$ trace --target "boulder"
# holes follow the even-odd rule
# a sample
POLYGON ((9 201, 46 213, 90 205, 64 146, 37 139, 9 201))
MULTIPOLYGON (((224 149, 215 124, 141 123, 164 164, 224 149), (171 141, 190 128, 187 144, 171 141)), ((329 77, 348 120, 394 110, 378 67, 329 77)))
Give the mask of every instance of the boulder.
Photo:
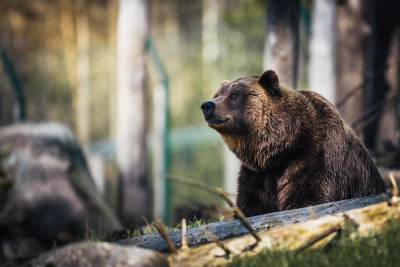
POLYGON ((92 233, 110 233, 122 229, 121 225, 113 212, 106 203, 101 194, 97 191, 82 150, 76 141, 71 131, 65 126, 55 123, 46 123, 40 124, 26 123, 0 128, 0 239, 3 257, 5 256, 4 249, 8 247, 13 247, 20 240, 32 239, 44 245, 65 243, 80 239, 85 235, 92 233))
POLYGON ((169 266, 166 257, 162 254, 151 250, 135 247, 128 247, 102 242, 82 242, 84 243, 71 244, 61 248, 53 250, 41 255, 32 261, 28 266, 37 267, 46 267, 50 266, 55 267, 67 267, 71 266, 78 267, 106 267, 110 266, 127 267, 165 267, 169 266))

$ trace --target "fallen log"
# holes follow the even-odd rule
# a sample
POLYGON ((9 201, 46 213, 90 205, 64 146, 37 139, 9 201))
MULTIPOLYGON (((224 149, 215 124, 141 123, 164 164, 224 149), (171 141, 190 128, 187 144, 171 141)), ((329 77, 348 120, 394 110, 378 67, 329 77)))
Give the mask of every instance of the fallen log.
POLYGON ((176 253, 168 256, 170 265, 175 267, 182 266, 188 267, 195 266, 225 266, 230 264, 233 259, 252 257, 262 253, 265 249, 272 250, 277 250, 290 251, 294 253, 300 253, 306 249, 323 247, 330 243, 333 239, 340 232, 342 236, 349 238, 363 237, 378 234, 385 230, 390 221, 400 220, 400 202, 398 197, 393 197, 391 200, 338 214, 325 216, 324 217, 297 224, 287 225, 282 227, 278 227, 269 231, 259 231, 261 239, 257 246, 252 246, 254 240, 252 236, 248 234, 244 236, 231 239, 222 242, 207 244, 194 248, 184 250, 180 250, 176 253))
MULTIPOLYGON (((318 218, 326 215, 330 215, 364 207, 384 201, 389 197, 385 194, 378 195, 326 203, 310 207, 303 208, 272 213, 247 218, 256 231, 267 230, 278 226, 296 223, 318 218)), ((187 237, 188 245, 192 247, 215 241, 216 239, 221 240, 240 236, 248 233, 245 227, 237 220, 230 220, 232 221, 216 222, 203 226, 192 228, 187 230, 187 237)), ((166 252, 168 248, 163 238, 158 234, 150 234, 116 241, 116 243, 124 245, 132 245, 166 252)), ((176 247, 180 247, 182 238, 180 231, 174 231, 169 233, 170 238, 176 247)))

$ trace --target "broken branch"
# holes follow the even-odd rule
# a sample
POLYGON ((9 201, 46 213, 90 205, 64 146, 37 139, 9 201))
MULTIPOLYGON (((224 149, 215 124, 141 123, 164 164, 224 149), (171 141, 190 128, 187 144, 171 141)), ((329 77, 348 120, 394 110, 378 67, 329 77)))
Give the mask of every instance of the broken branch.
POLYGON ((309 248, 318 242, 322 240, 332 234, 335 233, 341 229, 341 225, 339 224, 337 224, 330 227, 324 231, 308 240, 308 241, 296 249, 295 253, 300 253, 309 248))
POLYGON ((176 248, 173 242, 169 236, 166 230, 164 224, 160 221, 162 220, 157 219, 154 224, 157 230, 166 243, 169 251, 171 253, 176 253, 176 248))
POLYGON ((239 209, 229 197, 228 193, 223 190, 224 189, 219 188, 215 188, 199 182, 188 179, 182 177, 170 176, 169 178, 177 182, 198 188, 198 189, 217 194, 219 196, 226 201, 226 202, 233 210, 234 215, 238 218, 241 223, 250 233, 255 239, 256 240, 256 244, 261 241, 260 237, 252 226, 247 220, 245 217, 244 213, 239 209))

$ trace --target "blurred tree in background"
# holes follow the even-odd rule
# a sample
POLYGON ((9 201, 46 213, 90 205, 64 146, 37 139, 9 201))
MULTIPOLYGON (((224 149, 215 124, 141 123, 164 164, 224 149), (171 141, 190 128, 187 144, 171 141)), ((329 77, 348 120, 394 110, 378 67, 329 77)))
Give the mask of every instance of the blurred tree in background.
POLYGON ((143 217, 149 217, 151 209, 151 202, 148 177, 146 139, 148 130, 146 100, 146 95, 145 80, 146 76, 145 61, 145 45, 149 29, 148 8, 146 0, 119 0, 118 23, 118 30, 117 39, 118 47, 117 52, 118 66, 117 75, 118 79, 117 102, 116 157, 119 168, 121 172, 121 215, 127 225, 138 225, 143 223, 143 217))
MULTIPOLYGON (((30 1, 1 1, 0 8, 4 14, 0 19, 0 47, 10 58, 23 88, 27 104, 27 118, 31 121, 60 121, 72 127, 88 153, 101 153, 106 159, 115 157, 114 139, 117 135, 117 117, 126 111, 117 112, 120 103, 117 99, 117 19, 120 13, 118 0, 60 0, 56 1, 34 0, 30 1)), ((217 135, 206 127, 199 108, 202 101, 211 97, 222 79, 232 79, 243 74, 260 72, 265 30, 265 2, 248 0, 192 1, 175 0, 166 2, 153 0, 148 3, 152 38, 170 78, 171 96, 170 100, 173 153, 171 173, 203 181, 214 186, 222 185, 223 165, 223 147, 217 135)), ((14 98, 12 85, 8 80, 3 66, 0 70, 1 124, 8 124, 14 121, 13 106, 10 100, 14 98)), ((212 196, 205 198, 202 192, 175 185, 171 193, 173 206, 186 205, 188 200, 203 203, 215 202, 216 198, 212 196)), ((148 72, 146 87, 149 91, 146 95, 146 110, 151 113, 152 94, 151 89, 158 83, 153 64, 147 64, 148 72)), ((142 164, 149 171, 149 165, 142 164)), ((148 120, 148 127, 153 124, 148 120)))

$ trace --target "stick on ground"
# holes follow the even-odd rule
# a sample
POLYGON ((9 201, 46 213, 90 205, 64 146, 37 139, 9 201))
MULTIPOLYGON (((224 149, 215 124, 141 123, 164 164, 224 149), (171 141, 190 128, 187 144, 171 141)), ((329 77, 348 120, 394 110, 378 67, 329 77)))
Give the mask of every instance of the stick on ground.
POLYGON ((183 218, 181 224, 181 231, 182 229, 181 234, 182 238, 181 239, 181 249, 188 249, 187 233, 187 229, 186 220, 187 219, 183 218))
POLYGON ((311 238, 305 243, 298 248, 297 248, 295 252, 298 253, 300 253, 309 248, 315 244, 319 241, 320 241, 332 234, 335 233, 341 229, 341 225, 339 224, 332 226, 327 229, 319 234, 311 238))
POLYGON ((202 183, 181 177, 171 176, 168 178, 179 183, 185 184, 189 186, 192 186, 201 190, 216 194, 226 201, 226 202, 233 210, 234 215, 237 217, 242 224, 256 240, 255 246, 261 241, 260 237, 250 223, 249 223, 244 214, 234 203, 229 197, 228 193, 222 189, 220 188, 215 188, 202 183))
POLYGON ((157 219, 154 224, 157 230, 166 243, 169 251, 171 253, 176 253, 176 248, 173 242, 169 236, 166 230, 164 224, 160 221, 162 220, 157 219))

